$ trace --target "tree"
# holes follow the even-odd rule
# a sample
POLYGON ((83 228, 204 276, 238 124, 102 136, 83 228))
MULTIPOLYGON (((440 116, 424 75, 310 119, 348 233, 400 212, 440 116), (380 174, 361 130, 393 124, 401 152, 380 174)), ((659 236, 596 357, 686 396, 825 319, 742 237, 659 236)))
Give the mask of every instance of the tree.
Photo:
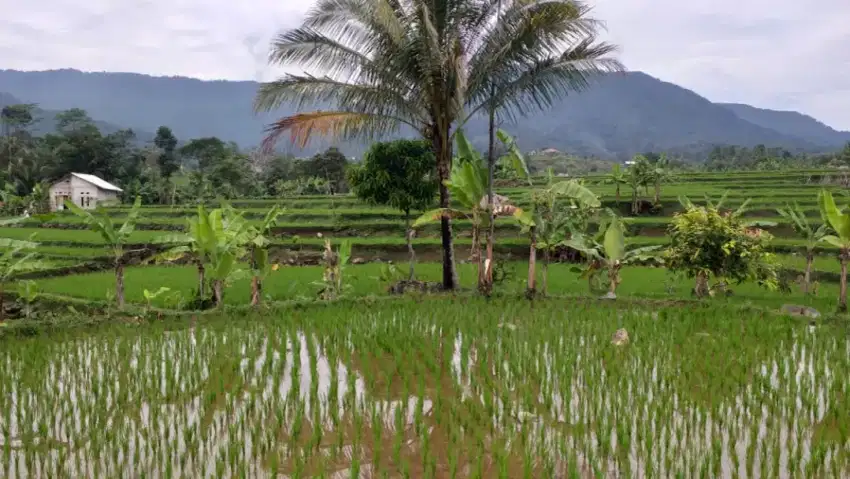
MULTIPOLYGON (((0 238, 0 322, 5 318, 4 289, 10 282, 16 274, 46 269, 50 265, 38 258, 36 250, 38 243, 7 238, 0 238)), ((26 217, 20 217, 0 220, 0 226, 8 226, 26 221, 26 217)))
MULTIPOLYGON (((461 130, 456 136, 459 155, 452 167, 450 179, 443 182, 455 200, 456 208, 440 208, 426 212, 414 222, 413 228, 447 217, 466 217, 472 222, 472 235, 471 258, 478 264, 478 288, 485 294, 489 293, 486 277, 487 271, 493 266, 489 263, 482 261, 480 232, 483 225, 490 220, 489 215, 484 215, 487 205, 486 193, 488 178, 488 170, 479 153, 470 144, 461 130)), ((497 217, 506 216, 518 217, 523 214, 522 210, 510 204, 509 198, 499 195, 496 211, 497 217)))
POLYGON ((409 255, 409 280, 415 279, 415 253, 412 242, 413 234, 410 213, 414 210, 424 210, 434 203, 438 189, 434 165, 434 156, 429 144, 423 140, 397 140, 390 142, 380 142, 373 144, 364 157, 362 164, 353 166, 348 170, 348 181, 357 197, 371 204, 390 206, 404 212, 405 226, 405 233, 409 255))
POLYGON ((205 268, 209 274, 212 284, 215 302, 217 307, 223 306, 223 295, 226 284, 242 276, 244 272, 238 268, 237 260, 245 255, 245 245, 248 239, 248 225, 243 216, 235 211, 232 207, 227 206, 213 210, 207 215, 203 207, 199 205, 198 226, 199 232, 198 236, 202 239, 201 249, 205 254, 206 264, 205 268))
POLYGON ((257 226, 251 226, 247 229, 245 241, 248 246, 249 252, 252 277, 251 290, 251 306, 258 306, 262 299, 262 282, 272 269, 272 265, 269 261, 268 252, 268 247, 271 241, 268 237, 279 216, 285 211, 275 204, 267 213, 261 223, 257 226))
POLYGON ((529 234, 530 242, 527 296, 532 297, 537 294, 536 281, 537 250, 543 251, 542 281, 540 293, 544 295, 548 294, 548 269, 551 251, 560 246, 573 237, 576 231, 583 231, 589 211, 602 205, 597 196, 585 186, 574 180, 556 182, 550 173, 548 187, 532 191, 533 210, 530 215, 524 215, 519 219, 524 233, 529 234))
POLYGON ((205 173, 214 164, 230 155, 231 149, 228 144, 216 137, 206 137, 204 138, 192 139, 178 150, 179 155, 186 159, 195 162, 200 172, 205 173))
POLYGON ((123 224, 117 229, 109 215, 105 212, 95 215, 88 211, 81 208, 71 201, 66 199, 65 207, 84 220, 90 229, 100 234, 106 244, 112 251, 114 269, 116 280, 116 300, 119 308, 123 308, 125 303, 124 286, 124 248, 135 228, 141 205, 141 198, 137 197, 123 224))
POLYGON ((652 253, 660 248, 660 246, 649 246, 626 250, 625 228, 620 218, 612 214, 609 222, 601 224, 596 238, 585 236, 577 236, 564 242, 564 244, 585 254, 589 260, 587 268, 582 272, 582 276, 589 279, 603 270, 607 270, 608 288, 609 297, 616 297, 616 289, 621 282, 620 271, 623 266, 636 262, 643 262, 657 259, 652 253))
POLYGON ((671 243, 666 255, 666 265, 673 271, 683 271, 688 277, 696 278, 695 294, 700 297, 710 294, 709 277, 714 276, 721 291, 725 291, 729 280, 739 283, 748 280, 753 280, 771 289, 777 288, 776 266, 772 254, 766 250, 772 235, 741 220, 741 214, 747 202, 734 212, 720 212, 721 201, 717 204, 710 202, 705 206, 698 206, 684 200, 685 211, 674 215, 668 233, 671 243))
MULTIPOLYGON (((273 110, 285 102, 325 109, 330 102, 331 110, 302 112, 281 119, 268 127, 267 148, 287 132, 293 142, 305 146, 314 132, 348 139, 380 136, 408 127, 431 143, 439 177, 440 208, 450 208, 450 193, 445 183, 451 173, 453 135, 470 117, 487 111, 494 120, 515 117, 546 106, 578 84, 586 84, 591 74, 623 68, 618 62, 605 58, 613 49, 593 36, 599 22, 587 17, 588 9, 581 4, 566 0, 543 2, 472 0, 416 0, 388 3, 383 0, 320 0, 299 28, 285 32, 274 41, 270 62, 307 72, 301 75, 291 74, 262 86, 255 101, 256 110, 273 110)), ((454 289, 456 282, 450 217, 441 218, 444 288, 454 289)))
POLYGON ((615 185, 615 195, 617 206, 619 207, 621 196, 621 186, 624 185, 630 184, 628 176, 624 174, 619 163, 615 163, 611 168, 611 172, 605 180, 606 183, 613 184, 615 185))
POLYGON ((653 184, 655 197, 654 198, 654 205, 660 205, 661 187, 662 184, 668 182, 673 178, 669 170, 669 161, 665 154, 659 154, 655 159, 655 161, 650 163, 646 169, 647 180, 653 184))
POLYGON ((176 155, 177 139, 174 135, 171 129, 166 126, 160 126, 157 130, 154 143, 160 151, 157 157, 157 163, 161 175, 165 178, 170 178, 179 168, 179 163, 176 155))
POLYGON ((840 274, 840 284, 838 308, 839 312, 847 312, 847 265, 850 258, 850 213, 844 213, 837 206, 831 193, 826 190, 822 190, 818 198, 821 212, 824 222, 829 224, 835 234, 831 235, 825 235, 821 240, 839 248, 840 274))
POLYGON ((324 152, 313 156, 309 161, 305 162, 301 165, 301 173, 303 176, 323 178, 328 181, 331 188, 331 194, 342 192, 346 190, 345 179, 346 181, 346 170, 348 166, 348 161, 344 154, 336 148, 332 147, 324 152))
POLYGON ((794 230, 799 236, 805 240, 806 258, 806 266, 804 274, 803 285, 804 293, 808 295, 811 284, 811 276, 814 258, 815 249, 825 236, 829 234, 829 225, 825 222, 817 228, 813 228, 806 216, 804 210, 795 202, 792 206, 787 204, 785 208, 776 209, 778 214, 790 222, 794 230))

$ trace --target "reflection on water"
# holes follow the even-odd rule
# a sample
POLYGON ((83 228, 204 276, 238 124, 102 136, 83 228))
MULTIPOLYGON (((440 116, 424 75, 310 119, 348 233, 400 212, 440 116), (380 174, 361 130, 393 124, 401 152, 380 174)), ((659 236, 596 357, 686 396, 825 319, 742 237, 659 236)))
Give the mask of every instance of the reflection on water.
POLYGON ((737 360, 738 350, 722 349, 730 357, 698 356, 699 351, 710 353, 717 337, 688 338, 697 346, 676 344, 676 336, 652 338, 633 331, 633 346, 611 347, 607 330, 594 325, 553 325, 549 331, 522 327, 446 328, 427 322, 375 319, 342 331, 261 325, 248 328, 223 328, 106 336, 22 345, 0 353, 0 477, 383 477, 632 477, 848 477, 848 382, 849 342, 805 329, 737 360))

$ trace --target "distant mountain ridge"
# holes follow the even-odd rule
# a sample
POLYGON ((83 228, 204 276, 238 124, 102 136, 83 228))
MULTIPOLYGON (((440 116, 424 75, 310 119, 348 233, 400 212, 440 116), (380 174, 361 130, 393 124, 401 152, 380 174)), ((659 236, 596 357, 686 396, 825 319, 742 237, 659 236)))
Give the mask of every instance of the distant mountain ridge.
MULTIPOLYGON (((716 144, 783 147, 795 152, 834 151, 850 140, 850 132, 837 131, 808 116, 795 112, 780 112, 743 105, 714 103, 689 90, 639 72, 606 75, 587 91, 567 97, 545 112, 501 126, 516 135, 525 150, 551 148, 574 154, 604 158, 624 158, 643 151, 666 151, 700 157, 716 144)), ((168 125, 181 140, 199 137, 217 136, 245 147, 257 145, 262 138, 265 124, 295 111, 285 108, 270 114, 253 114, 252 105, 259 83, 247 81, 206 81, 182 77, 157 77, 132 73, 87 73, 69 69, 31 72, 0 70, 0 92, 7 92, 22 101, 36 103, 47 110, 63 110, 75 107, 84 108, 91 117, 106 123, 145 132, 154 131, 161 125, 168 125)), ((483 120, 476 120, 467 125, 468 134, 477 145, 486 145, 486 127, 483 120)), ((365 144, 342 145, 348 155, 363 152, 365 144)), ((311 146, 304 154, 326 147, 329 142, 321 142, 311 146)))
MULTIPOLYGON (((37 120, 33 129, 36 134, 44 134, 56 131, 56 123, 55 118, 57 114, 64 110, 47 110, 43 109, 43 105, 39 104, 34 116, 37 120)), ((126 128, 126 126, 117 125, 112 123, 102 121, 93 118, 94 123, 103 134, 110 134, 126 128)), ((29 101, 24 101, 6 92, 0 91, 0 109, 6 106, 10 105, 26 103, 36 103, 29 101)), ((133 129, 137 142, 143 144, 153 140, 154 135, 148 131, 133 129)))

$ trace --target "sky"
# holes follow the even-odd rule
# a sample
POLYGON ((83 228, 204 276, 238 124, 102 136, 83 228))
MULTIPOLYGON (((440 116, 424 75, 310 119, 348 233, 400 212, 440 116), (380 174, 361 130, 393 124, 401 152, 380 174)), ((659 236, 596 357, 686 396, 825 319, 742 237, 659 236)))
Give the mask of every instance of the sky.
MULTIPOLYGON (((619 57, 629 70, 638 70, 695 91, 713 101, 747 103, 759 107, 804 112, 837 129, 850 130, 850 23, 850 0, 811 0, 804 2, 785 0, 591 0, 593 15, 607 24, 606 39, 620 46, 619 57)), ((0 68, 31 70, 74 68, 86 71, 119 71, 163 75, 179 75, 205 79, 268 80, 281 73, 281 69, 266 65, 268 45, 275 34, 298 25, 314 0, 110 0, 39 0, 37 9, 27 2, 0 0, 0 68)))

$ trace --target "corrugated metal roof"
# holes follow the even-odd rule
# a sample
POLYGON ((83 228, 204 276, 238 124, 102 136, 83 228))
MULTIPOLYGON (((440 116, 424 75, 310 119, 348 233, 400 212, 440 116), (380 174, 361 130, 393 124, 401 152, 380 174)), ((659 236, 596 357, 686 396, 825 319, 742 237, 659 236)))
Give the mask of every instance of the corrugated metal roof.
POLYGON ((122 189, 94 175, 89 174, 75 173, 70 173, 73 175, 96 186, 101 189, 113 191, 122 192, 122 189))

